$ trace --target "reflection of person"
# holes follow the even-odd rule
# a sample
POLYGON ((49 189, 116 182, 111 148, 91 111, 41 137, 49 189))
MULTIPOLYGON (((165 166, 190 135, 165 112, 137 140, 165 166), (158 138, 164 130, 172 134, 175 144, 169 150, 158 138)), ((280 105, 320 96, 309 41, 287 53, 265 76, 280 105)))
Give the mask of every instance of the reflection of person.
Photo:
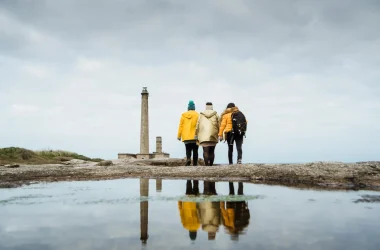
MULTIPOLYGON (((219 229, 219 226, 221 223, 220 207, 218 202, 205 201, 200 203, 199 204, 199 216, 202 226, 202 230, 207 232, 208 234, 208 239, 210 240, 214 240, 219 229)), ((215 184, 215 182, 209 182, 205 181, 204 184, 204 194, 212 194, 216 195, 215 184)))
POLYGON ((195 134, 200 144, 203 148, 203 153, 204 161, 206 166, 212 166, 214 161, 215 155, 215 147, 218 142, 219 122, 219 118, 216 111, 213 110, 213 106, 211 102, 206 102, 206 110, 200 113, 196 128, 196 132, 195 134))
POLYGON ((216 189, 215 186, 215 182, 208 181, 204 181, 204 190, 203 194, 206 195, 217 195, 216 189))
MULTIPOLYGON (((189 231, 189 236, 191 240, 195 240, 197 236, 197 232, 200 227, 200 222, 198 217, 197 206, 196 202, 184 201, 178 201, 178 207, 180 214, 182 224, 185 229, 189 231)), ((191 180, 188 180, 186 184, 186 195, 195 195, 199 194, 198 181, 192 181, 194 182, 194 186, 192 186, 191 180)))
POLYGON ((198 160, 198 146, 195 137, 195 132, 198 119, 199 115, 195 110, 195 106, 194 102, 190 100, 188 104, 188 111, 182 114, 181 117, 177 137, 178 140, 182 140, 184 142, 186 150, 186 158, 187 156, 186 166, 190 166, 191 162, 191 156, 193 153, 193 166, 197 166, 198 160))
MULTIPOLYGON (((250 212, 248 207, 248 203, 244 201, 239 201, 235 202, 220 202, 220 206, 221 212, 223 219, 223 224, 226 230, 226 232, 230 234, 232 240, 238 240, 239 234, 241 234, 244 230, 249 224, 250 216, 250 212)), ((239 182, 238 193, 239 195, 243 195, 243 183, 239 182)), ((233 184, 234 183, 230 183, 230 195, 234 195, 233 184)))

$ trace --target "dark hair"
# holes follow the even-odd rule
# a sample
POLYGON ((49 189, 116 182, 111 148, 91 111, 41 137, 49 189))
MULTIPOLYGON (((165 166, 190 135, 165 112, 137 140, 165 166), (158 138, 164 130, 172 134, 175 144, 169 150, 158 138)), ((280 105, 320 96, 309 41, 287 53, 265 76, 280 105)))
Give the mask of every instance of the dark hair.
POLYGON ((207 102, 206 105, 213 105, 212 102, 207 102))
POLYGON ((196 232, 189 231, 189 236, 191 240, 196 240, 197 236, 197 232, 195 231, 196 232))
POLYGON ((235 104, 233 103, 229 103, 227 106, 227 108, 230 108, 235 107, 235 104))

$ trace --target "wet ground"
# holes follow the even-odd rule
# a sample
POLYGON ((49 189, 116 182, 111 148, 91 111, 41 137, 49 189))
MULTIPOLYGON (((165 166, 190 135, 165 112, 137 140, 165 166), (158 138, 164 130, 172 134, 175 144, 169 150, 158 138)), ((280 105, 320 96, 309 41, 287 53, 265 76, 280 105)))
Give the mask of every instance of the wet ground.
POLYGON ((0 250, 97 249, 345 249, 380 249, 380 192, 368 191, 320 191, 254 184, 240 183, 175 180, 119 179, 120 180, 61 182, 24 186, 20 188, 2 189, 0 193, 0 250))

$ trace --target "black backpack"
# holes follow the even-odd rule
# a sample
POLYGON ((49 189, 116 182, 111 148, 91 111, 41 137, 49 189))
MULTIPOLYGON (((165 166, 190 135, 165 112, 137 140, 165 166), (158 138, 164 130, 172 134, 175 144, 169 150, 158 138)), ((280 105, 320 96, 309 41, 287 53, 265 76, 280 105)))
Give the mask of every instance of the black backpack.
POLYGON ((247 128, 247 122, 245 116, 241 111, 236 111, 238 112, 234 112, 231 117, 232 119, 232 131, 235 136, 245 136, 247 128))

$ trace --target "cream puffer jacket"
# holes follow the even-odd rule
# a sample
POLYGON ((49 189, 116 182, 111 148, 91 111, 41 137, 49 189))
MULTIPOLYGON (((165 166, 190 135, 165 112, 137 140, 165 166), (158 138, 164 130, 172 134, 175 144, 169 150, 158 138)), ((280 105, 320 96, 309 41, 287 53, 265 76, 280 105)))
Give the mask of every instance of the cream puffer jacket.
POLYGON ((222 221, 221 219, 221 215, 219 202, 204 201, 204 202, 199 203, 199 208, 198 213, 199 211, 199 216, 202 226, 202 230, 209 232, 215 233, 217 232, 222 221))
POLYGON ((206 110, 202 112, 201 112, 199 116, 196 129, 196 133, 195 133, 198 139, 199 143, 206 142, 218 142, 219 122, 219 118, 216 111, 212 110, 206 110))

